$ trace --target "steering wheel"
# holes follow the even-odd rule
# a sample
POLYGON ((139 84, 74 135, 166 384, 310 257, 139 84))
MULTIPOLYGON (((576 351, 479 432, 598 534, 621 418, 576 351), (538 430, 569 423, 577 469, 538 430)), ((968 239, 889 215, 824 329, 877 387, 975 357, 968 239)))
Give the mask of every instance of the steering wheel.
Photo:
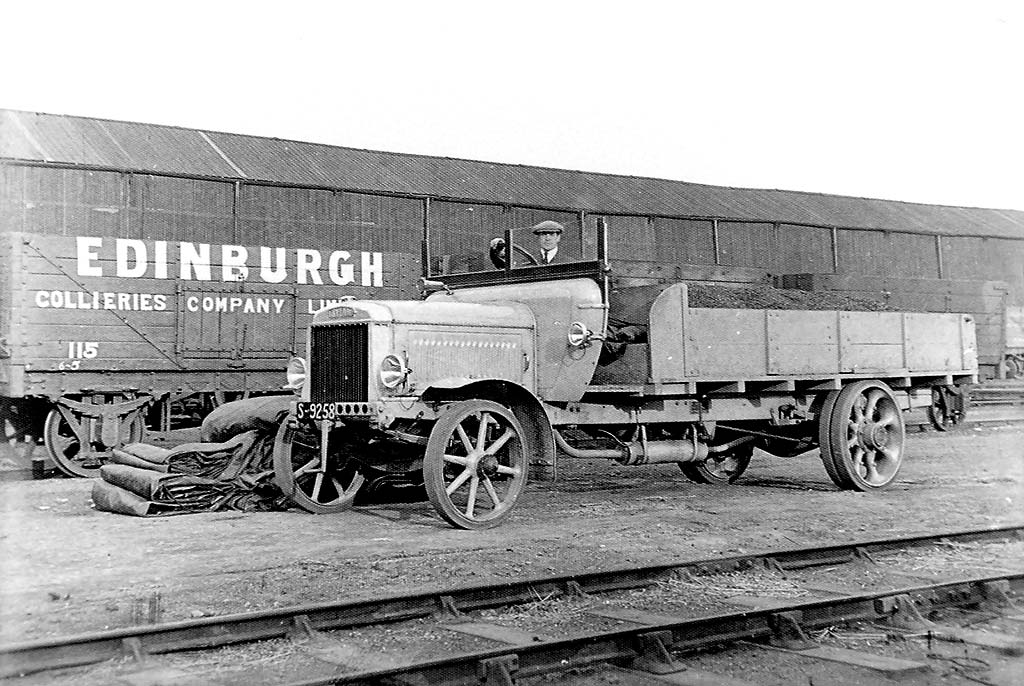
POLYGON ((523 256, 526 261, 531 265, 538 265, 539 263, 537 259, 526 249, 518 245, 513 243, 513 251, 523 256))
MULTIPOLYGON (((505 269, 504 248, 504 240, 500 238, 496 238, 491 241, 489 248, 489 255, 492 262, 497 269, 505 269)), ((539 265, 538 260, 526 249, 514 243, 512 245, 512 252, 521 255, 528 265, 539 265)))

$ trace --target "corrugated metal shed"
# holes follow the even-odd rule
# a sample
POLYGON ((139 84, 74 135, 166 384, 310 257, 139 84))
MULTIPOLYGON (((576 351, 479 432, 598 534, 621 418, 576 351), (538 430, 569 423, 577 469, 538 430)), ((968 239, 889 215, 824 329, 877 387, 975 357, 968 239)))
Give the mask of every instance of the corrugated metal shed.
POLYGON ((729 188, 677 181, 375 151, 156 125, 5 110, 0 110, 0 158, 107 167, 136 171, 246 179, 271 182, 419 194, 527 205, 570 208, 612 213, 718 217, 930 232, 949 235, 980 234, 996 237, 1024 237, 1024 211, 953 207, 792 191, 729 188))

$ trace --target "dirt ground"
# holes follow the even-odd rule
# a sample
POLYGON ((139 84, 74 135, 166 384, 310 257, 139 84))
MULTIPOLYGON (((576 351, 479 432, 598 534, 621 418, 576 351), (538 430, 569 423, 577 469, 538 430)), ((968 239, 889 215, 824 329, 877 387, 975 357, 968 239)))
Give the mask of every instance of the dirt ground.
POLYGON ((731 487, 690 484, 674 465, 634 468, 596 462, 563 460, 558 482, 531 484, 511 521, 491 531, 467 532, 446 527, 427 503, 359 508, 339 515, 315 516, 299 511, 248 514, 228 512, 142 519, 92 510, 88 479, 56 479, 0 483, 0 640, 4 643, 118 627, 155 620, 165 621, 446 586, 742 553, 759 550, 1022 523, 1024 519, 1024 429, 1020 424, 967 428, 947 434, 927 433, 909 435, 907 455, 897 486, 880 493, 840 492, 830 483, 815 453, 787 460, 758 453, 747 474, 731 487))

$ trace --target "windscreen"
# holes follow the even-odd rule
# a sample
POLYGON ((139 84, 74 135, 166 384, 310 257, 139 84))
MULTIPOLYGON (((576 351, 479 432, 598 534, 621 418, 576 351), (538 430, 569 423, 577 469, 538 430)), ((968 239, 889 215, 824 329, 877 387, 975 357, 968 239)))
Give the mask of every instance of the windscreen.
POLYGON ((429 249, 429 272, 431 276, 502 271, 506 269, 520 269, 549 264, 567 264, 596 259, 596 246, 584 236, 578 213, 536 210, 464 203, 434 202, 431 206, 429 249), (507 245, 506 230, 511 234, 511 243, 507 245))

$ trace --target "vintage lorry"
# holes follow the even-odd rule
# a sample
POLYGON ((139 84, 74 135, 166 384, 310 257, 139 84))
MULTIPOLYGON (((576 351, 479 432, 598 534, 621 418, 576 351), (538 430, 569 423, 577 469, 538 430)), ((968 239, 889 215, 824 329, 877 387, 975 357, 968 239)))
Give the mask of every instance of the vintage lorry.
POLYGON ((617 282, 607 256, 604 222, 596 221, 593 236, 574 237, 578 259, 562 265, 538 265, 514 229, 503 235, 515 258, 497 269, 445 274, 437 268, 470 261, 429 254, 430 240, 424 240, 423 301, 351 300, 317 313, 310 324, 306 356, 289 362, 289 379, 302 393, 277 435, 274 458, 277 483, 300 505, 311 512, 336 512, 351 505, 368 472, 422 480, 433 507, 449 524, 468 529, 492 527, 508 518, 529 477, 552 479, 562 458, 611 459, 626 465, 677 463, 691 480, 726 484, 740 477, 756 448, 786 457, 818 449, 827 474, 839 488, 869 491, 892 485, 904 458, 904 410, 932 405, 934 392, 962 396, 962 388, 978 379, 974 323, 970 315, 863 311, 806 311, 691 307, 686 283, 635 286, 617 282))

